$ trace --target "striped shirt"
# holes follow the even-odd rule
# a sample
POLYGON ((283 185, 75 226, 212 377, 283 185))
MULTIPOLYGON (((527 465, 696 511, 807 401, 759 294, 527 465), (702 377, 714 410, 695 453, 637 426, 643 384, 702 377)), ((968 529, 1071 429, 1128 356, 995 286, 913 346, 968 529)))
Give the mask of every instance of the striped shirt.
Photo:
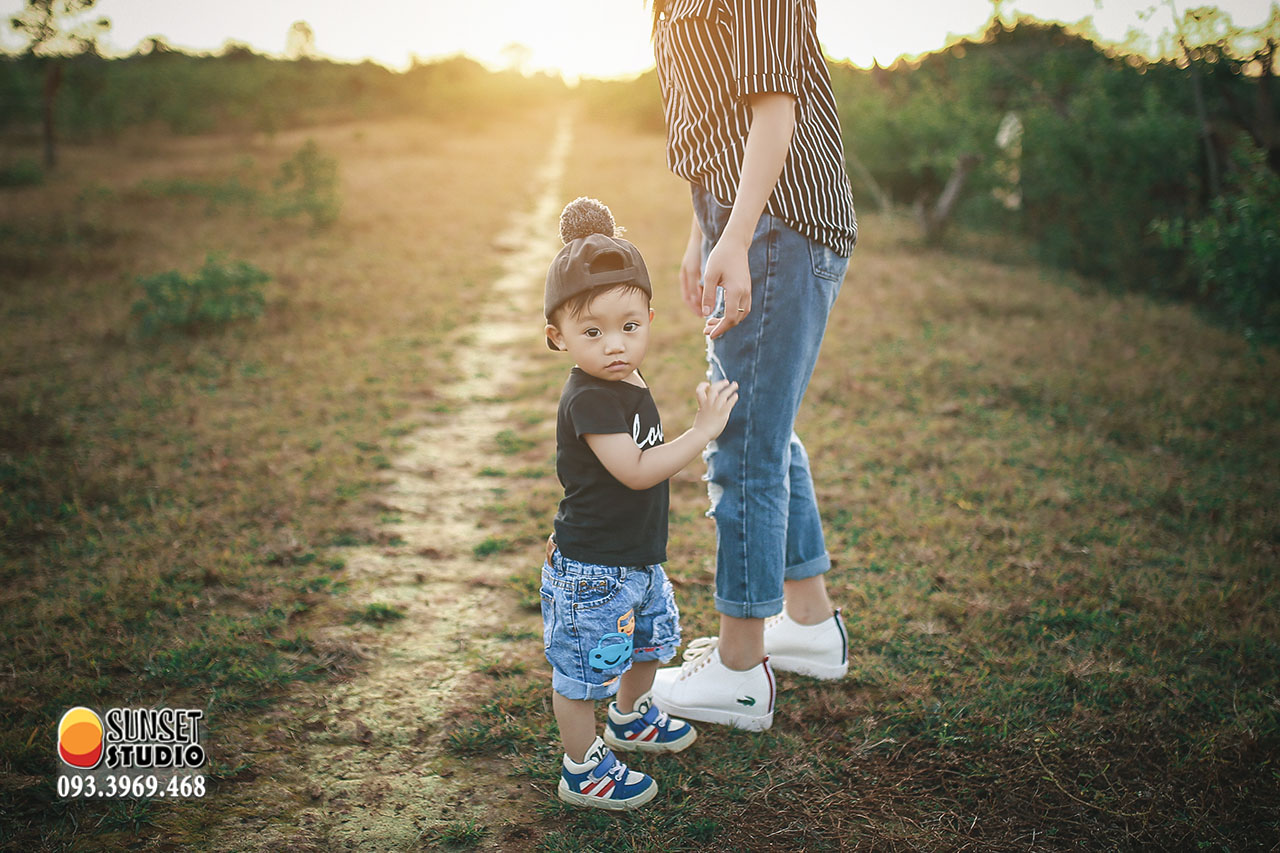
POLYGON ((768 92, 788 93, 797 99, 797 122, 784 168, 765 209, 798 232, 848 257, 857 238, 857 223, 844 159, 840 127, 828 69, 817 40, 815 0, 667 0, 655 25, 654 49, 667 126, 667 162, 674 174, 703 187, 728 206, 736 196, 751 116, 747 95, 768 92))

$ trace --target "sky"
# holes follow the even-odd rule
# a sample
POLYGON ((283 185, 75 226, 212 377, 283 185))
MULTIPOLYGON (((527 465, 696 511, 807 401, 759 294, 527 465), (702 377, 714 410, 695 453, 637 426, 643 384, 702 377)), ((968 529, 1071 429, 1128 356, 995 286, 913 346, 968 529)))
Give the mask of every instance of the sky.
MULTIPOLYGON (((98 0, 90 18, 109 17, 113 27, 101 42, 106 53, 128 53, 147 37, 159 35, 178 48, 206 51, 219 49, 228 39, 247 43, 264 53, 282 54, 290 24, 304 19, 314 31, 317 52, 347 62, 371 59, 393 68, 406 68, 415 56, 425 59, 464 53, 494 68, 510 66, 509 44, 521 43, 530 49, 524 70, 556 70, 568 76, 629 76, 649 69, 653 63, 649 34, 650 13, 644 0, 362 0, 214 0, 98 0)), ((901 56, 913 57, 944 46, 956 37, 979 34, 992 14, 991 0, 818 0, 819 37, 829 56, 861 66, 888 65, 901 56)), ((1074 24, 1091 17, 1092 29, 1106 41, 1129 43, 1146 54, 1159 51, 1161 35, 1171 29, 1172 17, 1166 0, 1007 0, 1001 4, 1006 17, 1022 12, 1043 20, 1074 24)), ((1217 5, 1240 27, 1256 27, 1267 20, 1273 0, 1221 0, 1217 5)), ((7 20, 24 5, 23 0, 0 0, 0 20, 7 20)), ((0 34, 0 47, 12 49, 22 44, 6 27, 0 34)), ((1179 11, 1194 4, 1178 0, 1179 11)))

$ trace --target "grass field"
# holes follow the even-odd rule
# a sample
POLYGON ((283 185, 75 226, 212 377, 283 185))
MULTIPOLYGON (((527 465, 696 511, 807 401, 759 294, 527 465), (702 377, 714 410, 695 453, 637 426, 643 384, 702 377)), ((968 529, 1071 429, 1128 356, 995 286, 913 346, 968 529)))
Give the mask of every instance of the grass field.
POLYGON ((74 839, 131 837, 175 816, 173 808, 141 802, 108 805, 56 802, 51 784, 57 720, 66 707, 190 703, 209 712, 214 780, 245 777, 247 744, 262 734, 261 711, 279 701, 288 682, 345 674, 358 664, 350 649, 312 641, 309 626, 341 622, 348 616, 343 563, 327 549, 385 537, 363 499, 393 456, 396 440, 415 425, 409 413, 433 407, 437 387, 451 372, 444 334, 469 317, 468 300, 488 284, 499 264, 492 243, 510 211, 528 206, 527 173, 549 141, 552 117, 532 111, 512 126, 455 127, 427 121, 345 125, 277 136, 269 146, 234 137, 133 139, 113 148, 68 150, 65 171, 44 186, 6 192, 0 203, 0 317, 0 519, 3 523, 4 636, 0 765, 4 796, 0 843, 60 846, 74 839), (193 335, 139 338, 131 307, 142 294, 134 278, 170 269, 192 273, 214 249, 270 272, 263 320, 193 335), (231 177, 267 189, 278 167, 309 137, 339 163, 341 220, 319 231, 306 218, 278 221, 232 199, 224 205, 153 191, 180 178, 205 189, 205 196, 224 200, 231 177))
MULTIPOLYGON (((811 456, 835 567, 828 580, 851 633, 851 675, 837 686, 783 675, 775 726, 755 736, 703 726, 699 743, 685 755, 636 761, 664 786, 657 801, 640 814, 617 819, 573 810, 553 800, 557 757, 539 649, 527 644, 528 672, 489 681, 489 704, 459 727, 458 752, 510 755, 517 773, 547 794, 536 847, 546 850, 853 849, 1270 849, 1280 837, 1277 552, 1280 547, 1280 413, 1277 357, 1206 325, 1185 307, 1162 305, 1018 262, 1017 244, 968 234, 950 255, 920 248, 910 220, 867 216, 798 428, 811 456)), ((705 369, 696 321, 679 302, 673 283, 690 213, 684 191, 662 168, 659 140, 582 127, 565 192, 605 198, 660 280, 648 375, 671 435, 685 428, 693 415, 692 389, 705 369)), ((713 533, 696 464, 673 480, 669 574, 676 585, 686 639, 716 631, 712 601, 713 533)), ((505 496, 493 510, 512 519, 509 540, 528 544, 528 568, 515 578, 536 606, 538 547, 560 494, 552 477, 553 405, 567 365, 557 364, 526 385, 519 406, 548 413, 521 463, 542 466, 549 475, 505 496)))
MULTIPOLYGON (((757 735, 704 727, 697 746, 680 756, 637 761, 664 789, 641 814, 610 816, 567 809, 553 797, 558 751, 545 662, 533 635, 501 635, 508 654, 475 670, 452 715, 445 760, 533 788, 535 807, 523 816, 480 810, 440 823, 424 846, 551 850, 856 849, 1271 849, 1280 835, 1280 603, 1275 580, 1280 539, 1280 358, 1202 322, 1189 308, 1155 303, 1022 262, 1016 241, 962 233, 948 253, 921 248, 910 220, 867 215, 798 429, 810 452, 835 567, 828 580, 851 633, 851 676, 836 685, 783 676, 775 727, 757 735)), ((292 682, 357 676, 364 665, 346 647, 314 641, 314 629, 346 620, 353 607, 335 548, 387 535, 364 501, 419 410, 429 410, 456 357, 441 341, 475 312, 498 267, 494 231, 511 211, 529 207, 530 173, 550 142, 551 117, 532 111, 520 121, 461 129, 413 122, 344 125, 280 135, 268 146, 230 138, 136 139, 105 150, 72 150, 56 180, 0 195, 0 489, 6 689, 0 695, 0 847, 94 850, 131 840, 172 850, 185 815, 167 803, 64 804, 52 792, 51 728, 70 705, 189 704, 209 709, 219 750, 211 774, 226 796, 201 805, 216 812, 243 789, 264 710, 287 711, 292 682), (210 249, 250 261, 271 274, 264 319, 213 332, 140 339, 130 314, 138 275, 197 268, 210 249), (329 229, 269 217, 233 200, 182 199, 153 189, 177 178, 226 189, 230 175, 262 188, 309 135, 339 164, 342 215, 329 229)), ((603 198, 644 253, 657 284, 655 339, 646 368, 670 435, 687 427, 703 365, 699 322, 679 303, 673 282, 690 217, 686 190, 664 170, 659 137, 624 133, 581 117, 562 193, 603 198)), ((475 468, 499 484, 486 518, 500 533, 462 546, 493 565, 535 607, 539 556, 560 492, 554 476, 554 407, 567 364, 543 349, 508 397, 513 415, 475 468)), ((673 480, 670 561, 686 639, 713 632, 711 529, 697 464, 673 480)))

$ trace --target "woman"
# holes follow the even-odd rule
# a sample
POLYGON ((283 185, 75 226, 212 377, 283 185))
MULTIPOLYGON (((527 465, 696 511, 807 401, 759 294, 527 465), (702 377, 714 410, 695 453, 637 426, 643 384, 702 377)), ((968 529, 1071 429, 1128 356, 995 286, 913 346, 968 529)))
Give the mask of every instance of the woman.
POLYGON ((655 0, 654 47, 667 124, 667 165, 691 183, 694 217, 680 277, 683 301, 707 321, 709 378, 738 381, 740 400, 721 436, 707 450, 709 491, 717 532, 716 606, 721 615, 720 637, 692 641, 682 667, 660 670, 653 690, 660 706, 673 715, 760 731, 772 725, 774 692, 772 669, 840 679, 848 669, 844 625, 829 601, 823 576, 830 567, 805 450, 792 428, 858 233, 829 76, 817 39, 814 0, 655 0))

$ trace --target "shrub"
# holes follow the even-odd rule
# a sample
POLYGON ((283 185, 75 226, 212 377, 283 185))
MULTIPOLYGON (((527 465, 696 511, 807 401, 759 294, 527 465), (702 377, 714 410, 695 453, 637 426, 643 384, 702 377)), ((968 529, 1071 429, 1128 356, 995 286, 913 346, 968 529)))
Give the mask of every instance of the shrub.
POLYGON ((265 303, 262 286, 271 279, 267 273, 244 261, 227 261, 215 254, 209 254, 203 267, 191 279, 174 270, 138 279, 145 295, 133 306, 133 314, 138 318, 140 334, 148 338, 168 328, 188 333, 223 326, 240 320, 261 317, 265 303))
POLYGON ((1268 167, 1264 153, 1252 148, 1240 148, 1235 155, 1235 167, 1225 194, 1213 199, 1205 216, 1188 221, 1182 218, 1155 221, 1153 230, 1167 248, 1185 251, 1187 264, 1195 279, 1200 297, 1233 321, 1275 337, 1280 335, 1280 177, 1268 167))
POLYGON ((309 215, 315 227, 327 226, 336 220, 340 209, 340 201, 337 191, 337 161, 321 153, 315 141, 309 139, 289 160, 282 164, 280 173, 273 183, 277 195, 268 203, 271 216, 282 219, 301 214, 309 215))
POLYGON ((285 219, 302 214, 310 216, 315 227, 330 225, 337 217, 341 206, 337 188, 337 161, 322 154, 314 140, 308 140, 293 156, 281 165, 269 191, 260 188, 261 181, 255 179, 252 160, 243 160, 235 173, 226 177, 206 180, 181 177, 164 180, 144 180, 139 186, 140 191, 154 197, 203 199, 206 203, 206 213, 212 216, 225 207, 234 207, 279 219, 285 219))
POLYGON ((1021 229, 1035 240, 1040 259, 1124 287, 1142 289, 1154 281, 1167 280, 1172 272, 1148 230, 1152 219, 1188 207, 1199 189, 1196 175, 1198 150, 1196 126, 1183 94, 1169 81, 1168 69, 1153 69, 1142 75, 1120 62, 1100 60, 1065 83, 1059 106, 1040 104, 1025 110, 1021 183, 1024 200, 1021 229))
POLYGON ((259 192, 244 182, 239 175, 232 175, 223 180, 205 181, 182 177, 165 180, 144 180, 139 187, 142 192, 155 197, 184 198, 197 198, 206 201, 206 214, 213 215, 224 207, 235 206, 247 209, 258 203, 259 192))
POLYGON ((34 159, 24 158, 0 169, 0 187, 22 187, 42 184, 44 180, 44 173, 40 166, 34 159))

